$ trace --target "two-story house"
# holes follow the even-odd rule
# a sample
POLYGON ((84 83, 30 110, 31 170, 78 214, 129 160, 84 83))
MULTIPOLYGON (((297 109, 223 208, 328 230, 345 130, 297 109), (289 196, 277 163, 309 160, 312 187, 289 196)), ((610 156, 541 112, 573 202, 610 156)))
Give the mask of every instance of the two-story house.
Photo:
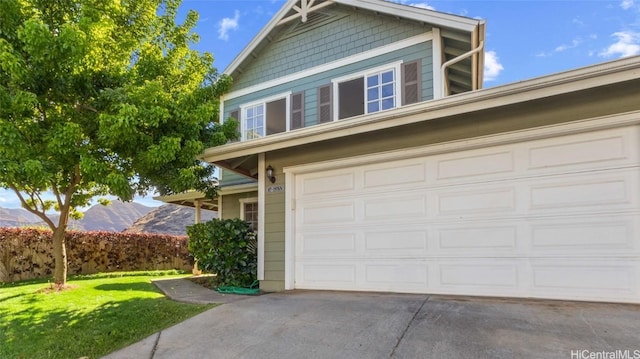
POLYGON ((379 0, 290 0, 224 71, 233 77, 233 87, 221 100, 220 122, 232 117, 239 121, 240 141, 205 150, 201 158, 222 168, 221 191, 216 204, 222 218, 240 217, 255 224, 259 241, 258 276, 262 290, 315 289, 529 297, 640 303, 640 57, 630 58, 489 89, 482 89, 485 34, 485 22, 379 0))

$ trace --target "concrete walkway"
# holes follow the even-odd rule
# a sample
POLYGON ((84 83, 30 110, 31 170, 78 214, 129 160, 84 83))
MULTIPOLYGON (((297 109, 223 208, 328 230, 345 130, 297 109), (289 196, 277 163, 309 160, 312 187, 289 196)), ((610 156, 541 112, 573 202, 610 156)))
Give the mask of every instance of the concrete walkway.
POLYGON ((187 279, 179 278, 177 279, 160 279, 152 281, 166 296, 176 301, 197 304, 211 304, 216 303, 221 304, 233 302, 239 300, 250 298, 252 296, 227 294, 222 294, 194 283, 187 279))
POLYGON ((629 358, 640 357, 640 305, 567 302, 558 301, 401 294, 314 291, 301 290, 250 297, 221 295, 195 287, 183 280, 157 283, 168 294, 183 301, 228 303, 202 313, 106 357, 110 359, 133 358, 168 359, 205 358, 414 358, 584 358, 604 352, 616 352, 629 358))

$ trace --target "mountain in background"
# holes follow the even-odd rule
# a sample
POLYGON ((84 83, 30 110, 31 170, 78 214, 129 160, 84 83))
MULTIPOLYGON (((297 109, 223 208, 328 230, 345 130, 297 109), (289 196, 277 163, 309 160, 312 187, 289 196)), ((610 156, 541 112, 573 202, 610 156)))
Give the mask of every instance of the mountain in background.
POLYGON ((42 221, 39 217, 21 208, 0 208, 0 227, 19 227, 36 223, 42 221))
POLYGON ((124 230, 130 226, 139 218, 145 215, 154 209, 153 207, 148 207, 138 203, 130 202, 112 201, 110 205, 106 206, 99 205, 95 205, 84 212, 84 217, 77 221, 70 219, 69 228, 76 228, 80 230, 93 231, 98 230, 119 232, 124 230))
MULTIPOLYGON (((149 207, 133 202, 112 201, 110 205, 104 206, 97 204, 91 207, 84 213, 84 217, 80 220, 70 220, 67 227, 72 230, 82 230, 93 231, 98 230, 119 232, 129 227, 138 219, 155 208, 149 207)), ((0 208, 0 227, 47 226, 39 217, 21 208, 13 209, 0 208)), ((49 218, 57 224, 60 215, 50 213, 49 218)))
MULTIPOLYGON (((166 204, 152 210, 144 216, 140 218, 130 227, 123 232, 133 233, 153 233, 177 235, 186 235, 186 226, 190 225, 195 223, 195 208, 170 204, 166 204)), ((217 212, 206 210, 201 210, 201 222, 209 221, 213 218, 217 218, 217 212)))

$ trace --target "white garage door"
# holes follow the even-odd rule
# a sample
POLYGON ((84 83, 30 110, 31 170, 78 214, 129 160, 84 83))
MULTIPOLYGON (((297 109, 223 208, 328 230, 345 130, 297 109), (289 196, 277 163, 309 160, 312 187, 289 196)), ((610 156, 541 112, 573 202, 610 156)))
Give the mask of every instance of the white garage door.
POLYGON ((337 169, 335 162, 313 172, 293 171, 294 184, 294 286, 298 288, 504 296, 633 302, 640 302, 640 202, 639 127, 616 129, 450 153, 388 161, 389 154, 369 158, 369 164, 337 169))

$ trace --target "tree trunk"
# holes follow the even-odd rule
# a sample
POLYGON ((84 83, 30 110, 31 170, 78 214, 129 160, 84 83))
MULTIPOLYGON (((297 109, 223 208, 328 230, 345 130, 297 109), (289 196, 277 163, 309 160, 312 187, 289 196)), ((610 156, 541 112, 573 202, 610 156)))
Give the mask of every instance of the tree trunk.
POLYGON ((62 286, 66 285, 67 271, 66 237, 65 239, 66 226, 59 226, 53 233, 53 240, 54 268, 54 281, 57 286, 62 286))

